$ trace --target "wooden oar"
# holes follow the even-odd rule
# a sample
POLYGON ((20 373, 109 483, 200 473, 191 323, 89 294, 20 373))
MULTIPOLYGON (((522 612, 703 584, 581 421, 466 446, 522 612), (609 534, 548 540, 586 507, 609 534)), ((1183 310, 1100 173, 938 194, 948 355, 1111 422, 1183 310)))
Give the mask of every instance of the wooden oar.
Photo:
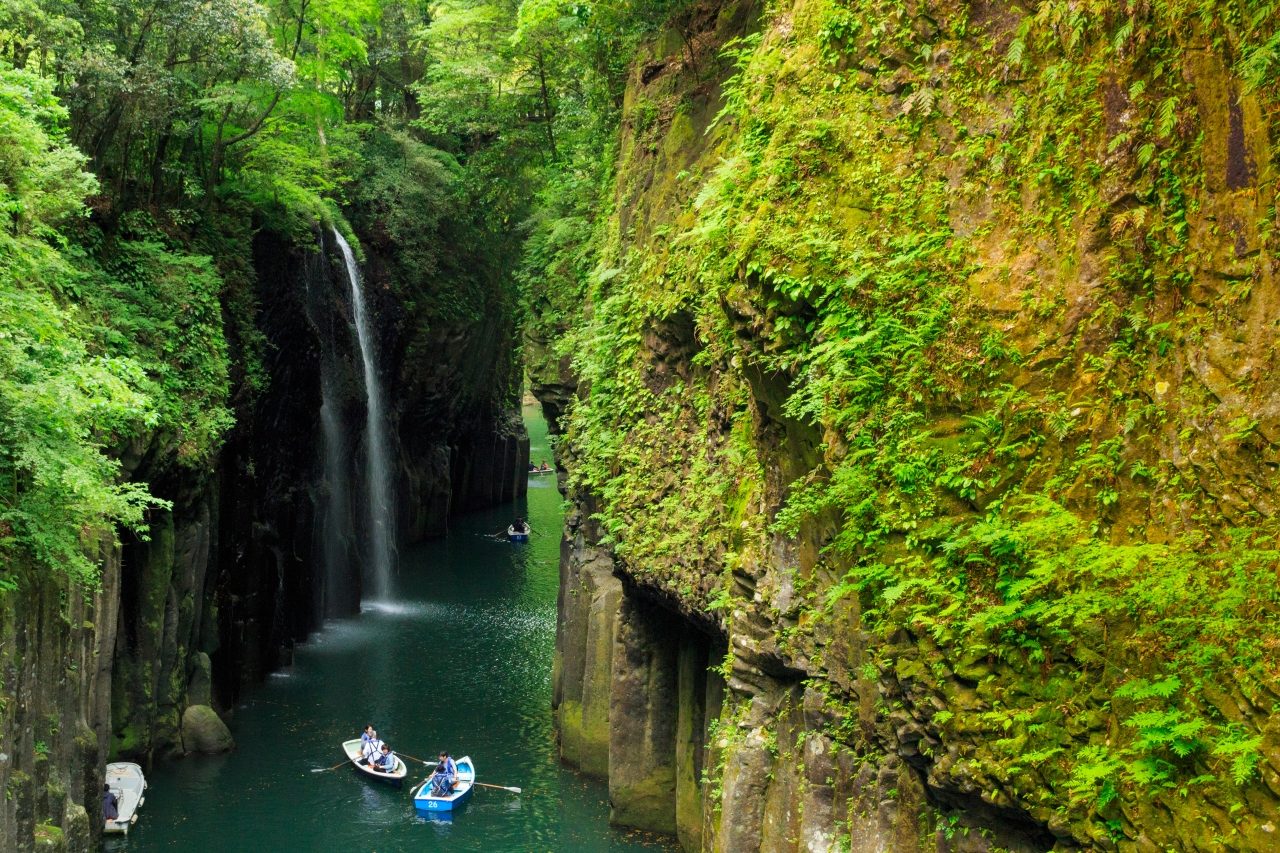
POLYGON ((501 786, 484 783, 472 782, 473 785, 484 787, 494 788, 507 791, 518 794, 522 792, 522 788, 511 786, 501 786))
POLYGON ((429 762, 415 757, 402 752, 398 752, 397 754, 404 758, 408 758, 428 766, 433 766, 439 763, 437 762, 429 762))
POLYGON ((352 759, 347 759, 342 762, 329 768, 325 768, 311 769, 313 773, 327 772, 338 768, 343 766, 348 763, 352 759))

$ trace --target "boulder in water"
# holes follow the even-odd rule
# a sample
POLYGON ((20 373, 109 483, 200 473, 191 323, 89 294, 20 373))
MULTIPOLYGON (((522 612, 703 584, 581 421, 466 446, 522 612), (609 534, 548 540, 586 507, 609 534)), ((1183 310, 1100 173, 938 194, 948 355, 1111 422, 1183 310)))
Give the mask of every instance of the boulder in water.
POLYGON ((185 750, 189 752, 220 753, 234 749, 235 742, 227 726, 208 705, 191 705, 184 713, 182 719, 182 739, 185 750))

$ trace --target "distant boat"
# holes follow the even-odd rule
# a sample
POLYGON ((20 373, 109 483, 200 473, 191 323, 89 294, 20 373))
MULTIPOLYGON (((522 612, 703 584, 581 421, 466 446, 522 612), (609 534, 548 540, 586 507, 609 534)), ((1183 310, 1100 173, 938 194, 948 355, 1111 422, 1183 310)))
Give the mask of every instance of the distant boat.
POLYGON ((120 762, 106 765, 106 783, 117 798, 117 808, 118 818, 114 820, 104 820, 104 833, 127 833, 129 828, 137 819, 137 809, 144 804, 147 785, 140 766, 134 763, 120 762))
POLYGON ((383 772, 371 769, 361 755, 361 739, 353 739, 343 743, 344 751, 355 767, 368 776, 378 781, 400 788, 407 774, 407 768, 403 760, 397 755, 395 769, 391 772, 383 772))
POLYGON ((457 773, 453 793, 446 797, 437 797, 430 794, 430 777, 416 789, 414 801, 416 809, 423 812, 449 812, 462 805, 468 800, 472 792, 476 774, 472 760, 468 756, 457 760, 457 773))
POLYGON ((528 472, 530 475, 543 474, 549 474, 554 473, 556 469, 554 467, 550 467, 545 469, 537 468, 530 469, 528 472))
POLYGON ((507 534, 510 541, 517 542, 523 542, 529 540, 529 533, 527 528, 525 532, 516 532, 514 526, 514 525, 508 527, 507 534))

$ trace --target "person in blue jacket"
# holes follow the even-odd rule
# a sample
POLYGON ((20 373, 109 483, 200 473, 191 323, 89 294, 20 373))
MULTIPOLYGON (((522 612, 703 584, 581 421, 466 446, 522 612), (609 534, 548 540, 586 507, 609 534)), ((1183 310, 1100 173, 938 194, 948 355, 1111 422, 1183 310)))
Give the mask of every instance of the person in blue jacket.
POLYGON ((370 758, 370 764, 371 768, 379 772, 386 773, 394 772, 396 768, 396 760, 394 755, 387 744, 382 743, 379 752, 370 758))

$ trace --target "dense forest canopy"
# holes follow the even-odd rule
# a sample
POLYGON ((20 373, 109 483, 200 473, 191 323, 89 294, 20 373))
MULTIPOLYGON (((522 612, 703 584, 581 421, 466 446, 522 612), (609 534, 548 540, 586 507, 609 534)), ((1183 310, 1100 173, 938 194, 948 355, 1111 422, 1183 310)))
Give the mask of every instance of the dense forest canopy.
POLYGON ((6 0, 0 11, 0 200, 7 218, 0 232, 0 292, 3 296, 0 438, 0 544, 8 565, 20 553, 93 585, 96 568, 84 555, 88 542, 113 523, 138 528, 148 506, 163 505, 120 466, 127 446, 140 443, 171 465, 208 466, 237 410, 263 388, 248 249, 251 234, 266 224, 299 242, 313 243, 317 225, 333 223, 350 233, 350 216, 375 221, 409 275, 426 282, 427 316, 468 317, 484 312, 483 299, 439 251, 446 242, 483 257, 546 227, 534 211, 587 213, 618 110, 630 46, 670 10, 664 2, 591 4, 345 0, 101 2, 6 0))

